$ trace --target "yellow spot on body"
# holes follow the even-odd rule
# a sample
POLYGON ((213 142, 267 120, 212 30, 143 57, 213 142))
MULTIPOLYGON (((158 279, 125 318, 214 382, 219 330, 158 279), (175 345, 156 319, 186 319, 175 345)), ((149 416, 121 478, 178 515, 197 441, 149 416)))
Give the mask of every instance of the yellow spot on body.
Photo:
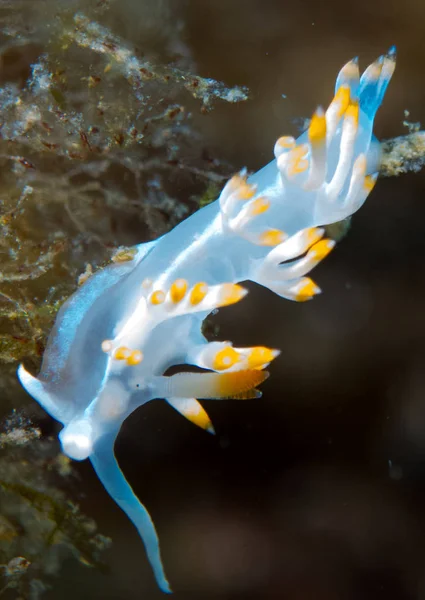
POLYGON ((101 348, 103 352, 107 353, 111 351, 112 349, 112 341, 110 340, 103 340, 101 344, 101 348))
POLYGON ((316 111, 311 120, 310 125, 308 131, 308 137, 311 144, 320 144, 324 142, 326 138, 326 118, 323 111, 316 111))
POLYGON ((250 212, 252 216, 257 216, 261 214, 262 214, 268 210, 270 206, 270 202, 267 198, 263 197, 260 197, 253 201, 253 202, 250 208, 250 212))
POLYGON ((259 346, 252 349, 248 357, 248 365, 250 369, 259 369, 263 368, 266 364, 270 363, 279 353, 279 351, 264 347, 259 346))
POLYGON ((233 366, 240 358, 240 354, 230 346, 217 352, 215 356, 211 367, 215 370, 222 370, 227 369, 233 366))
POLYGON ((126 360, 130 357, 131 353, 131 351, 128 347, 121 346, 115 351, 114 358, 118 360, 126 360))
POLYGON ((358 125, 359 117, 359 105, 357 101, 350 103, 345 113, 345 118, 347 119, 351 119, 353 120, 355 125, 357 126, 358 125))
POLYGON ((332 240, 324 239, 316 243, 311 249, 309 254, 313 258, 318 261, 322 260, 330 253, 333 248, 335 244, 332 240))
POLYGON ((282 136, 277 140, 277 144, 283 148, 288 149, 293 149, 295 146, 295 139, 291 136, 282 136))
POLYGON ((130 355, 127 359, 127 364, 130 366, 135 366, 141 363, 143 359, 143 353, 139 350, 133 350, 130 355))
POLYGON ((233 304, 239 301, 246 295, 247 291, 241 286, 237 284, 226 283, 222 285, 220 302, 219 306, 225 306, 233 304))
POLYGON ((163 303, 165 300, 165 293, 161 290, 156 290, 151 294, 150 299, 151 304, 155 305, 159 305, 163 303))
POLYGON ((173 282, 170 288, 170 296, 173 303, 177 303, 181 301, 184 297, 186 293, 188 285, 187 281, 184 279, 178 279, 173 282))
POLYGON ((208 292, 208 285, 204 282, 199 282, 194 285, 191 291, 190 296, 190 303, 194 306, 200 303, 204 299, 208 292))
POLYGON ((318 293, 318 289, 315 283, 309 278, 305 278, 303 283, 299 289, 296 297, 296 301, 301 302, 311 299, 314 295, 318 293))
POLYGON ((376 178, 373 176, 369 175, 365 177, 364 183, 364 187, 368 194, 369 193, 370 193, 374 187, 376 183, 376 178))
POLYGON ((332 104, 338 104, 338 117, 341 117, 345 112, 349 104, 350 100, 350 90, 349 86, 342 85, 338 90, 333 99, 332 104))
POLYGON ((265 246, 276 246, 284 241, 287 235, 282 231, 278 229, 270 229, 260 234, 259 239, 259 244, 265 246))

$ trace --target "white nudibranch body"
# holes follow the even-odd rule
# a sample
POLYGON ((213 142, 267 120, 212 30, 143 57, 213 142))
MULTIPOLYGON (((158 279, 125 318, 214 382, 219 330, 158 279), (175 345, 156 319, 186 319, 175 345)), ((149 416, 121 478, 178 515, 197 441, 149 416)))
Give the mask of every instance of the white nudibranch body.
POLYGON ((47 346, 38 378, 31 375, 21 364, 18 375, 23 386, 64 427, 59 436, 65 453, 75 460, 90 459, 104 487, 138 528, 159 586, 165 593, 170 590, 162 565, 156 532, 148 512, 132 491, 114 457, 114 442, 124 420, 137 408, 155 398, 163 398, 187 419, 213 433, 210 419, 197 399, 252 398, 260 395, 256 388, 267 376, 265 368, 279 353, 267 347, 237 348, 229 342, 208 342, 201 332, 202 321, 214 309, 239 302, 247 292, 238 283, 245 280, 255 281, 287 299, 305 301, 321 291, 307 275, 331 250, 334 242, 324 238, 322 226, 344 219, 360 208, 374 185, 379 167, 379 145, 372 135, 373 121, 395 67, 395 53, 392 49, 368 67, 360 78, 356 59, 348 63, 338 75, 334 97, 327 110, 317 109, 307 130, 299 139, 280 137, 274 147, 275 160, 248 178, 244 171, 233 177, 225 186, 218 200, 192 215, 159 240, 137 246, 126 262, 116 262, 92 275, 61 308, 47 346), (163 376, 169 367, 182 364, 197 365, 209 373, 180 373, 171 377, 163 376))

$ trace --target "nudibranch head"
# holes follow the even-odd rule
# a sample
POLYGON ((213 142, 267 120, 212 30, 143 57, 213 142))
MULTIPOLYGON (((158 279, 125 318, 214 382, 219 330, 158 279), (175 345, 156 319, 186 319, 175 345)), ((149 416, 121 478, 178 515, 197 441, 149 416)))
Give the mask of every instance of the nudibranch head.
POLYGON ((357 211, 364 202, 374 185, 379 170, 380 156, 380 146, 373 136, 372 131, 374 118, 395 68, 395 49, 391 48, 388 53, 377 60, 360 75, 357 59, 353 59, 342 68, 337 78, 334 97, 325 111, 320 107, 314 112, 307 131, 297 140, 289 136, 280 137, 275 144, 274 151, 276 162, 268 165, 250 177, 243 183, 256 190, 271 201, 268 221, 257 220, 258 228, 254 221, 241 223, 235 212, 237 191, 234 184, 224 189, 220 201, 225 207, 222 211, 228 228, 257 244, 263 239, 268 239, 266 223, 270 226, 284 222, 283 232, 290 235, 310 225, 323 225, 342 220, 357 211), (279 212, 285 215, 285 219, 279 217, 279 212), (279 177, 275 179, 276 166, 279 177))

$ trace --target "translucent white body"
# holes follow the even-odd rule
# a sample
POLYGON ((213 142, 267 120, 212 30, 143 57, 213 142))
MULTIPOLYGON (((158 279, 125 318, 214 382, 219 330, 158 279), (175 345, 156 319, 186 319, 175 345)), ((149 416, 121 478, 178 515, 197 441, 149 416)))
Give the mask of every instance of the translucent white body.
POLYGON ((64 425, 60 437, 64 453, 76 460, 90 459, 104 486, 136 526, 143 540, 158 583, 163 591, 170 591, 161 561, 157 536, 149 514, 133 493, 114 457, 114 441, 125 418, 138 407, 155 398, 165 398, 176 410, 205 429, 213 432, 212 425, 196 398, 253 397, 256 393, 255 387, 267 376, 263 370, 279 352, 266 348, 233 348, 229 342, 207 342, 201 331, 202 321, 212 309, 239 301, 246 292, 236 283, 246 280, 252 280, 291 300, 308 300, 321 290, 305 275, 334 247, 332 241, 321 239, 323 232, 319 227, 348 217, 363 204, 376 179, 379 160, 379 145, 372 137, 373 120, 394 69, 395 56, 392 50, 368 67, 360 79, 356 60, 349 63, 339 73, 334 99, 325 113, 319 108, 313 117, 309 129, 297 141, 287 137, 276 141, 275 160, 247 179, 244 172, 230 180, 217 201, 200 210, 157 241, 139 245, 133 259, 120 263, 115 263, 93 275, 62 307, 50 336, 38 377, 34 377, 21 366, 18 375, 24 387, 52 416, 64 425), (211 374, 183 374, 165 378, 164 373, 171 365, 190 364, 210 370, 211 374))

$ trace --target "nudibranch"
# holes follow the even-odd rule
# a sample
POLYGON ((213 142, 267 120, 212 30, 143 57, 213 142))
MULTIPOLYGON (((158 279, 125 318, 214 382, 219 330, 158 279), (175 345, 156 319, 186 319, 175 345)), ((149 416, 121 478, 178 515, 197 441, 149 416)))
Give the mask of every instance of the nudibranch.
POLYGON ((159 587, 165 592, 171 592, 161 560, 157 535, 149 513, 132 491, 114 456, 114 443, 124 420, 137 408, 154 399, 164 399, 187 419, 213 433, 211 421, 197 399, 252 398, 261 395, 256 388, 267 376, 266 367, 280 352, 266 347, 238 348, 230 342, 207 341, 202 332, 202 322, 212 310, 239 302, 247 292, 238 283, 249 279, 290 300, 306 301, 321 291, 307 275, 332 249, 334 242, 324 238, 323 226, 344 219, 360 208, 375 184, 379 167, 379 144, 372 134, 373 121, 395 67, 395 49, 368 66, 360 78, 357 58, 347 63, 337 77, 335 95, 327 110, 316 109, 307 131, 296 140, 290 136, 278 138, 274 148, 275 159, 251 177, 244 170, 230 179, 216 201, 204 207, 158 240, 136 246, 126 261, 116 262, 92 275, 61 308, 47 344, 39 374, 36 378, 21 365, 17 372, 22 385, 49 414, 64 425, 59 435, 64 454, 75 460, 89 459, 106 490, 133 522, 142 538, 159 587), (169 367, 187 364, 202 368, 204 372, 164 375, 169 367))

